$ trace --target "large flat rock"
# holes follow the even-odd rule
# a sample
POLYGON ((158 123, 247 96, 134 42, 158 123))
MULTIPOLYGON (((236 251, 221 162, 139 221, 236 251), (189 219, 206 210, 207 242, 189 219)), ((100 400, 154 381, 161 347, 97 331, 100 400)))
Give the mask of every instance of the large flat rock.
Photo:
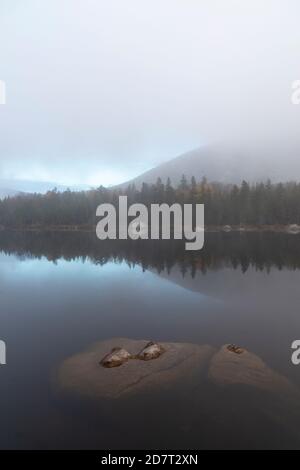
POLYGON ((233 385, 248 385, 269 392, 296 395, 299 397, 298 389, 285 377, 270 368, 264 363, 260 357, 244 349, 242 354, 237 354, 228 350, 228 345, 224 345, 212 358, 210 362, 209 375, 209 379, 218 385, 224 386, 233 385))
POLYGON ((115 347, 120 347, 124 348, 133 355, 138 354, 147 344, 149 340, 135 340, 124 338, 115 338, 97 343, 86 351, 66 359, 59 368, 57 375, 58 384, 63 391, 71 391, 92 398, 115 398, 152 389, 167 387, 178 381, 192 376, 196 371, 198 375, 207 368, 210 359, 216 350, 212 347, 207 345, 199 345, 184 343, 160 343, 166 352, 158 358, 150 361, 130 360, 121 366, 108 369, 99 364, 100 360, 115 347))

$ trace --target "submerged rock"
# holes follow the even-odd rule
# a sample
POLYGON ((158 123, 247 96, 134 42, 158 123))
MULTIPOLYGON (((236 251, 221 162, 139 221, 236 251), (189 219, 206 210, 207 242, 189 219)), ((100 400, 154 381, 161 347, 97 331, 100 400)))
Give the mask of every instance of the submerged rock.
POLYGON ((285 377, 272 370, 256 355, 248 351, 233 345, 225 345, 215 354, 211 360, 209 370, 209 379, 216 384, 224 386, 229 385, 249 385, 267 391, 276 393, 280 392, 293 394, 297 388, 285 377))
POLYGON ((101 399, 106 398, 113 399, 150 390, 156 390, 167 389, 177 382, 186 385, 189 378, 204 376, 210 359, 216 350, 212 346, 183 343, 163 343, 154 349, 147 341, 122 338, 113 339, 96 343, 90 349, 65 360, 60 367, 56 375, 56 381, 61 391, 68 393, 73 393, 93 399, 101 399), (128 360, 122 364, 122 367, 99 367, 99 359, 103 356, 117 344, 133 358, 146 351, 146 356, 149 352, 149 347, 151 354, 159 349, 160 355, 154 360, 128 360))
POLYGON ((100 362, 100 364, 104 367, 108 368, 119 367, 130 359, 132 358, 131 354, 123 348, 116 347, 111 350, 111 353, 107 354, 100 362))
POLYGON ((288 433, 300 442, 299 424, 300 416, 300 393, 299 388, 295 385, 286 377, 273 370, 264 363, 261 358, 246 350, 239 354, 232 352, 226 344, 211 358, 208 375, 210 380, 216 385, 225 389, 223 394, 238 399, 237 406, 241 406, 241 413, 248 413, 251 409, 251 414, 257 411, 259 415, 264 416, 273 426, 276 425, 282 434, 288 433))
POLYGON ((165 389, 171 391, 174 384, 182 384, 187 390, 190 385, 192 390, 200 380, 211 382, 218 386, 223 386, 245 385, 264 392, 269 392, 284 399, 290 403, 294 402, 300 403, 300 397, 299 390, 287 378, 268 367, 258 356, 234 344, 226 344, 217 352, 212 346, 183 343, 163 343, 159 345, 142 340, 135 340, 119 338, 95 343, 90 349, 65 360, 60 367, 56 375, 56 381, 61 391, 76 394, 95 399, 112 398, 117 398, 132 394, 165 389), (103 356, 101 363, 104 367, 99 367, 99 360, 103 356), (116 344, 120 344, 120 348, 112 349, 116 344), (145 359, 138 360, 140 356, 145 359), (108 350, 113 352, 106 354, 108 350))
POLYGON ((203 442, 203 436, 211 429, 214 438, 216 430, 222 444, 230 434, 236 435, 236 422, 232 417, 241 415, 246 428, 242 430, 242 444, 249 425, 250 438, 254 423, 255 434, 260 423, 277 428, 280 435, 293 436, 299 443, 300 397, 299 390, 286 378, 268 367, 258 356, 233 344, 224 345, 219 351, 210 346, 181 343, 161 343, 164 353, 154 360, 128 360, 119 367, 99 367, 99 358, 107 358, 107 351, 112 351, 110 355, 116 354, 121 350, 125 351, 131 358, 135 358, 149 347, 149 342, 122 338, 116 338, 96 343, 87 350, 65 360, 58 369, 55 377, 57 390, 68 397, 73 395, 94 401, 100 409, 116 409, 117 429, 128 430, 128 416, 132 425, 136 427, 138 432, 142 419, 153 424, 153 434, 157 433, 157 420, 153 418, 153 405, 163 412, 166 408, 166 404, 171 404, 165 416, 161 416, 161 424, 168 422, 168 418, 177 406, 182 411, 187 428, 195 429, 193 435, 199 435, 199 442, 203 442), (127 401, 125 406, 121 399, 134 398, 127 401), (112 350, 116 344, 121 346, 118 350, 112 350), (107 401, 120 399, 119 403, 107 401), (126 409, 125 418, 122 413, 126 409), (152 406, 147 407, 146 402, 152 406), (233 404, 235 416, 232 409, 233 404))
POLYGON ((158 358, 160 356, 165 352, 165 350, 162 346, 158 344, 153 342, 149 342, 136 357, 138 359, 142 360, 147 361, 158 358))

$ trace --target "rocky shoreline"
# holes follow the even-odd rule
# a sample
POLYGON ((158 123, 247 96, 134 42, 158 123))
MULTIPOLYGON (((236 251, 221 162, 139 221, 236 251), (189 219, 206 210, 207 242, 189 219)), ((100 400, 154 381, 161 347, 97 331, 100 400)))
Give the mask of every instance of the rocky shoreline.
MULTIPOLYGON (((300 225, 296 224, 280 225, 274 225, 258 224, 256 225, 206 225, 204 231, 207 232, 241 232, 239 233, 248 232, 272 232, 292 234, 300 234, 300 225)), ((48 231, 55 232, 92 232, 96 231, 96 225, 66 225, 44 226, 38 226, 36 225, 28 226, 8 227, 0 226, 0 231, 23 231, 44 232, 48 231)))

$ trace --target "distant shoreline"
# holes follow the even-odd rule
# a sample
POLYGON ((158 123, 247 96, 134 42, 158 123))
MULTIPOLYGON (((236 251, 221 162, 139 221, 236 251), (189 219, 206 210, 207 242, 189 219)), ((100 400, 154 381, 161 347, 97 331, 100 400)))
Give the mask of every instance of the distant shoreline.
MULTIPOLYGON (((294 234, 300 233, 300 225, 295 224, 285 225, 274 225, 258 224, 256 225, 224 225, 220 226, 216 225, 209 225, 205 226, 205 232, 222 232, 226 233, 237 232, 241 233, 258 232, 272 232, 294 234)), ((0 231, 15 231, 22 232, 20 231, 45 232, 47 231, 52 232, 91 232, 96 231, 96 225, 72 225, 38 226, 34 225, 30 226, 26 226, 10 227, 0 226, 0 231)))

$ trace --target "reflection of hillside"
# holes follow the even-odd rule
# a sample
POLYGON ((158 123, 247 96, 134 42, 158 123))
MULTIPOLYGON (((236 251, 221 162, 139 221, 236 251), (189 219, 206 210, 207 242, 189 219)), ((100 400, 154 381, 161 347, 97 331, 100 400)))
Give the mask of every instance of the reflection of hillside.
MULTIPOLYGON (((179 266, 174 266, 170 272, 160 271, 159 276, 183 288, 215 299, 236 302, 241 302, 248 305, 260 299, 268 297, 270 299, 274 297, 274 285, 280 285, 282 280, 282 273, 277 269, 270 270, 266 276, 266 270, 258 270, 251 266, 247 270, 242 276, 240 268, 232 269, 225 267, 224 268, 207 270, 204 273, 200 271, 196 271, 192 277, 190 273, 183 276, 179 266)), ((295 276, 295 272, 291 270, 284 273, 285 285, 285 296, 281 299, 277 299, 278 305, 283 302, 283 308, 285 308, 286 297, 294 298, 299 289, 299 277, 295 276)), ((155 273, 157 271, 151 270, 155 273)))
POLYGON ((225 267, 244 272, 251 268, 261 271, 275 268, 279 270, 285 267, 292 269, 300 269, 300 236, 281 233, 207 233, 205 237, 205 246, 203 250, 198 252, 186 252, 184 243, 180 241, 134 241, 130 240, 120 241, 113 240, 99 241, 94 233, 72 232, 33 232, 1 231, 0 236, 0 249, 3 253, 15 255, 22 258, 32 257, 37 258, 45 257, 51 261, 55 261, 62 258, 69 261, 80 258, 84 261, 87 259, 96 264, 102 265, 112 261, 119 262, 125 261, 130 265, 141 265, 145 270, 149 269, 169 275, 174 271, 181 278, 190 277, 195 278, 197 274, 207 274, 211 271, 217 271, 225 267))

